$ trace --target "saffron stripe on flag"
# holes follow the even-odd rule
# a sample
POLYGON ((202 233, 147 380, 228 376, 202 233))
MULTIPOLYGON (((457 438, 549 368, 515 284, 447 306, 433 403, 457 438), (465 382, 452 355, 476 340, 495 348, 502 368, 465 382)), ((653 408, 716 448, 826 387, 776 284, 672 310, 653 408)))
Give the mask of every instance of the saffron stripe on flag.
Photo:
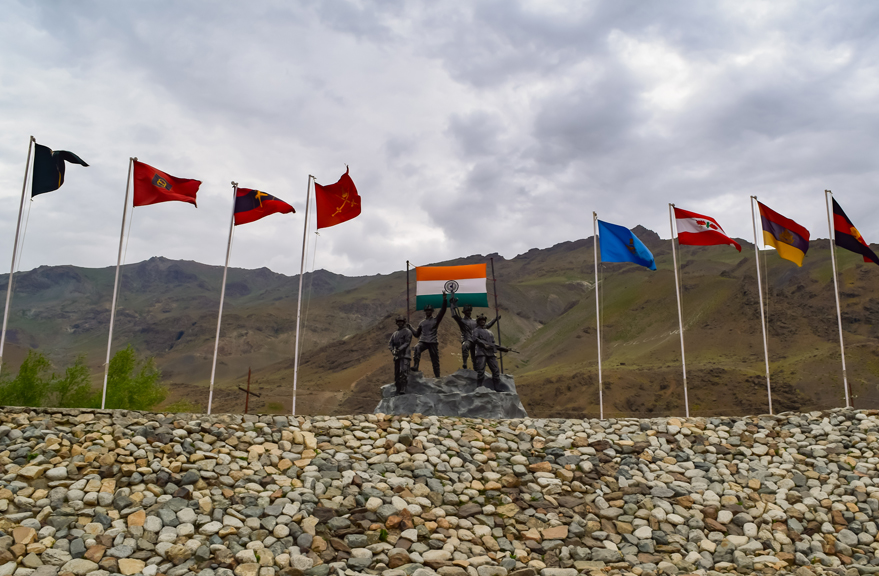
POLYGON ((416 267, 416 281, 460 280, 465 279, 486 278, 486 264, 481 264, 454 266, 444 266, 416 267))

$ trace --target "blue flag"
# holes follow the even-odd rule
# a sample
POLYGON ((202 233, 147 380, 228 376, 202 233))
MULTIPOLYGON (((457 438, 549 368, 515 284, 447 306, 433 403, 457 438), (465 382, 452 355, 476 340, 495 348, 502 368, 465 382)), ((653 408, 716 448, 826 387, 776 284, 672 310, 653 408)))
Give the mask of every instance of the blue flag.
POLYGON ((598 226, 600 238, 600 254, 602 262, 632 262, 647 267, 652 270, 656 270, 655 259, 649 250, 628 228, 598 220, 598 226))

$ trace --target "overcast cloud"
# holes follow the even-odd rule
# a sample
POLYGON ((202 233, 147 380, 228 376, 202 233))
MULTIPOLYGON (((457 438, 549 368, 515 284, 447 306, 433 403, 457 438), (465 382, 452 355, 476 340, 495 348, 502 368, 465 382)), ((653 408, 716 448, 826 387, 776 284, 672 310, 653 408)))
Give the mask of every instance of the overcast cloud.
POLYGON ((98 267, 115 265, 129 156, 177 176, 203 180, 197 206, 174 202, 135 209, 126 262, 160 256, 222 265, 231 207, 231 181, 269 192, 295 205, 298 214, 273 216, 237 229, 231 265, 298 273, 308 174, 324 184, 335 182, 348 165, 362 197, 363 216, 319 234, 316 267, 350 275, 381 273, 470 254, 498 252, 506 257, 592 235, 591 213, 625 226, 644 225, 669 238, 667 203, 714 215, 730 235, 752 239, 749 194, 810 229, 813 237, 828 237, 822 190, 830 188, 869 241, 879 242, 879 106, 879 5, 874 2, 562 2, 540 1, 394 2, 0 2, 0 268, 9 266, 29 134, 48 147, 77 152, 91 167, 69 166, 64 187, 32 201, 21 268, 60 264, 98 267))

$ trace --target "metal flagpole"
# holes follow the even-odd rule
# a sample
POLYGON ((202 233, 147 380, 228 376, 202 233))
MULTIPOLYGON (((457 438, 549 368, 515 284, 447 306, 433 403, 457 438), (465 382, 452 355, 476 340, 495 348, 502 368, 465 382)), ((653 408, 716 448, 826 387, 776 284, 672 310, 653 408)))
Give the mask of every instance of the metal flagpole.
POLYGON ((593 238, 594 248, 594 261, 595 279, 594 284, 596 300, 597 345, 598 355, 598 369, 599 391, 600 415, 600 419, 604 419, 603 400, 603 384, 602 380, 601 351, 600 322, 599 310, 598 259, 598 242, 597 219, 597 213, 593 211, 593 220, 594 234, 593 238))
POLYGON ((683 384, 685 404, 685 414, 688 419, 690 415, 689 410, 687 380, 684 339, 684 328, 682 322, 682 315, 681 294, 679 278, 678 260, 676 254, 676 245, 675 240, 677 236, 674 216, 673 213, 674 204, 670 202, 669 209, 673 262, 675 274, 675 284, 678 312, 681 347, 683 378, 683 384))
POLYGON ((837 273, 837 266, 835 254, 835 228, 832 221, 830 201, 833 193, 829 190, 825 190, 825 197, 827 209, 833 271, 834 285, 835 289, 834 293, 836 301, 836 309, 838 320, 839 335, 841 352, 843 382, 845 395, 846 408, 851 408, 850 393, 847 378, 847 374, 845 360, 844 344, 841 315, 837 273))
POLYGON ((0 369, 2 369, 3 355, 11 297, 13 286, 13 277, 15 268, 23 208, 25 202, 25 198, 28 172, 30 168, 31 154, 35 138, 30 136, 24 177, 14 243, 11 268, 8 280, 6 299, 2 329, 2 334, 0 334, 0 369))
POLYGON ((410 267, 410 263, 407 259, 406 277, 407 285, 407 326, 410 322, 410 277, 409 273, 410 267))
MULTIPOLYGON (((495 322, 497 330, 498 341, 498 345, 502 346, 500 326, 499 323, 499 314, 498 299, 495 274, 494 269, 493 257, 490 258, 492 271, 494 295, 496 316, 495 322)), ((503 364, 503 353, 500 353, 500 371, 502 375, 504 373, 503 364)))
POLYGON ((108 343, 104 374, 102 396, 101 409, 105 409, 109 366, 116 309, 120 273, 120 269, 123 251, 123 244, 128 203, 133 163, 137 161, 137 157, 131 157, 129 163, 129 167, 126 185, 126 189, 120 238, 117 261, 117 266, 115 275, 114 288, 111 306, 111 313, 108 343))
POLYGON ((235 205, 237 196, 238 182, 231 182, 233 189, 232 213, 230 219, 230 226, 225 264, 222 283, 221 294, 215 342, 209 392, 209 398, 207 408, 207 414, 211 415, 213 392, 214 388, 218 351, 218 345, 219 341, 226 283, 234 226, 235 205))
POLYGON ((768 355, 768 344, 762 294, 762 284, 759 259, 759 250, 757 242, 756 222, 755 218, 754 203, 757 199, 756 195, 751 197, 752 222, 754 233, 755 253, 757 273, 759 298, 760 305, 761 323, 763 338, 768 401, 769 413, 773 414, 771 391, 770 374, 768 355))
POLYGON ((296 403, 299 361, 300 320, 301 310, 302 290, 306 250, 306 242, 307 236, 310 193, 314 176, 309 175, 307 187, 307 192, 305 218, 303 234, 302 255, 298 295, 295 344, 293 392, 292 407, 292 415, 296 416, 296 403))

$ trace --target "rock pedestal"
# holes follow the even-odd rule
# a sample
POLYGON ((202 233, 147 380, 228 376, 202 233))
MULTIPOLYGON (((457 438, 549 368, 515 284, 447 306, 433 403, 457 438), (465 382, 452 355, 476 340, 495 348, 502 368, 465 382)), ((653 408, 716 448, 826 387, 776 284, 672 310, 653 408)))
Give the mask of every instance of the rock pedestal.
MULTIPOLYGON (((524 418, 527 414, 517 394, 513 376, 508 374, 500 375, 500 392, 476 384, 476 371, 460 369, 452 375, 437 378, 429 378, 420 372, 410 372, 407 393, 397 396, 395 384, 387 384, 381 388, 382 398, 374 412, 386 414, 414 414, 499 419, 524 418)), ((491 385, 491 378, 487 373, 483 384, 491 385)))

